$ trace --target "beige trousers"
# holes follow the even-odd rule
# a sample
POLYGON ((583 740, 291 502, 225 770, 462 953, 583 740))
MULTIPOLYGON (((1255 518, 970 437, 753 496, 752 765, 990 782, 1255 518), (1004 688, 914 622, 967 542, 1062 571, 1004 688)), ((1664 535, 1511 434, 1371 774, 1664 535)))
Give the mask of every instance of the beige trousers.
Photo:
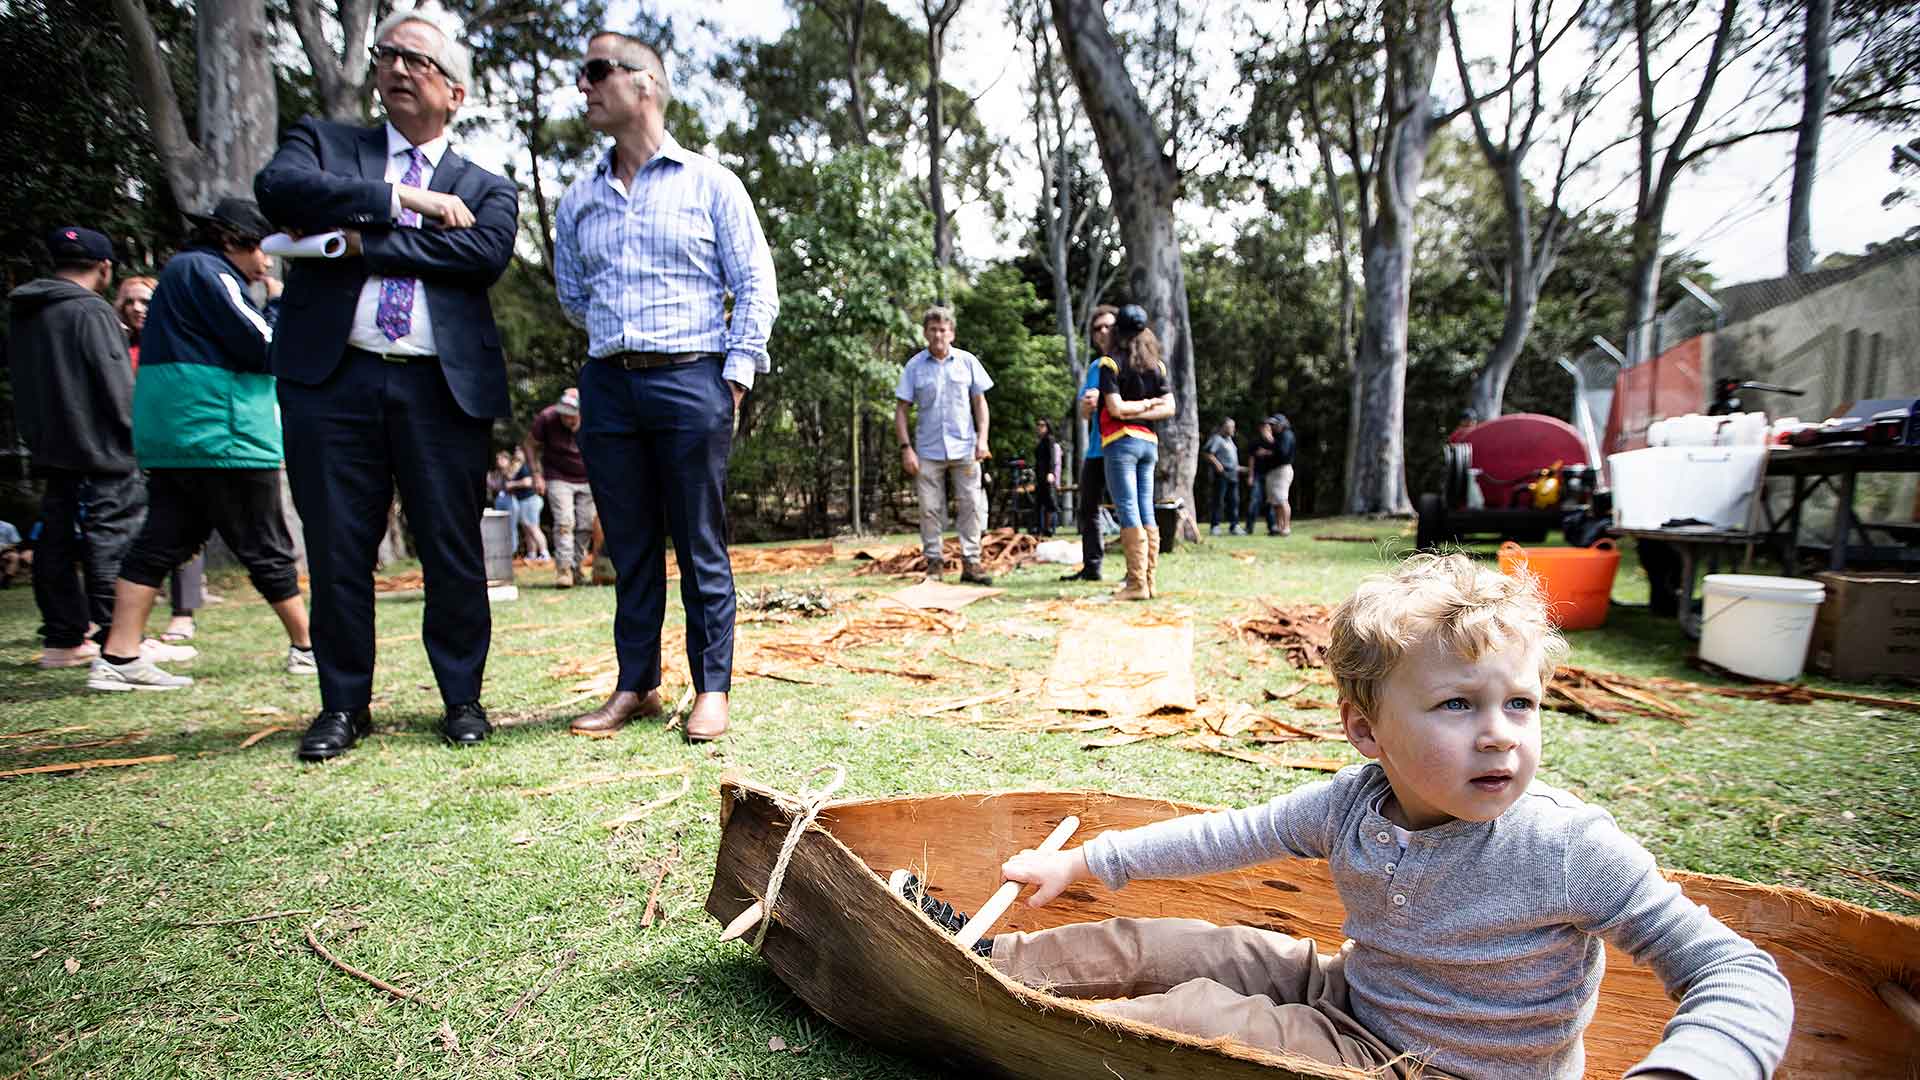
POLYGON ((1208 1039, 1226 1037, 1259 1048, 1283 1050, 1332 1064, 1360 1067, 1392 1066, 1394 1076, 1412 1076, 1412 1065, 1350 1017, 1341 956, 1322 957, 1313 941, 1246 926, 1219 926, 1199 920, 1118 918, 1034 932, 996 935, 991 963, 1015 981, 1067 997, 1109 999, 1093 1006, 1103 1012, 1208 1039))
POLYGON ((980 557, 980 542, 986 510, 979 462, 970 460, 920 458, 915 483, 920 509, 920 533, 924 555, 930 560, 942 559, 942 535, 946 526, 946 500, 949 486, 956 506, 957 526, 963 558, 971 563, 980 557))
POLYGON ((571 482, 548 478, 547 483, 547 497, 553 520, 553 537, 552 550, 557 570, 577 569, 583 566, 591 545, 591 535, 596 516, 596 508, 589 483, 571 482))

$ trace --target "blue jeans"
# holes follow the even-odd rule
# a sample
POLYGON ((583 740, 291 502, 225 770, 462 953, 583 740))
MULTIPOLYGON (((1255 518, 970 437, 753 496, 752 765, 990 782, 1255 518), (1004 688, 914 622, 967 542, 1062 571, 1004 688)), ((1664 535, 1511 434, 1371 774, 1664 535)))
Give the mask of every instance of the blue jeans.
POLYGON ((1236 473, 1215 473, 1213 496, 1209 525, 1215 528, 1221 521, 1223 504, 1225 509, 1224 518, 1230 526, 1238 523, 1239 513, 1239 481, 1236 473))
POLYGON ((1154 502, 1154 470, 1158 455, 1156 442, 1128 435, 1116 439, 1103 448, 1108 492, 1115 506, 1118 520, 1123 529, 1143 527, 1152 521, 1154 502))

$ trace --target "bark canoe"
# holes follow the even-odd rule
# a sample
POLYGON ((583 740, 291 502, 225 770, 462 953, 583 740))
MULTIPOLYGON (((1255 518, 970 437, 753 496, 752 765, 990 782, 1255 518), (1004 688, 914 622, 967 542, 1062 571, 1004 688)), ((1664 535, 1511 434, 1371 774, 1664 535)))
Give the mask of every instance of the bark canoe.
MULTIPOLYGON (((1040 843, 1067 814, 1082 820, 1071 847, 1099 833, 1211 808, 1164 800, 1083 792, 1029 791, 845 800, 829 803, 795 848, 761 952, 775 974, 816 1012, 865 1040, 972 1075, 1060 1080, 1084 1077, 1298 1080, 1362 1077, 1366 1074, 1273 1054, 1226 1040, 1204 1040, 1100 1014, 1087 1004, 1030 989, 1000 975, 887 889, 885 878, 895 867, 915 869, 934 895, 972 913, 995 891, 1004 858, 1040 843)), ((1668 872, 1688 895, 1774 956, 1793 987, 1797 1022, 1779 1077, 1920 1077, 1920 1018, 1901 1016, 1875 992, 1886 983, 1913 994, 1920 971, 1920 920, 1879 912, 1791 888, 1758 885, 1716 876, 1668 872)), ((991 933, 1124 916, 1179 916, 1259 926, 1339 947, 1343 909, 1323 861, 1286 860, 1190 881, 1137 882, 1118 893, 1078 886, 1042 910, 1017 902, 991 933)), ((791 799, 771 789, 729 776, 722 784, 722 840, 706 910, 724 925, 760 898, 789 828, 791 799)), ((1597 1016, 1585 1034, 1589 1078, 1617 1078, 1655 1044, 1674 1009, 1652 972, 1610 948, 1597 1016)))

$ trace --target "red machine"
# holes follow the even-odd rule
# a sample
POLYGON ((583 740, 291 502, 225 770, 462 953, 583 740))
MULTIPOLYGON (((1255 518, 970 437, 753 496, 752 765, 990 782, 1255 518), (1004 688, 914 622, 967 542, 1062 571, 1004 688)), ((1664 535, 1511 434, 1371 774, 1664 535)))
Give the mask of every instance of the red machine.
POLYGON ((1423 493, 1418 500, 1418 544, 1423 550, 1481 535, 1537 543, 1561 525, 1568 512, 1591 504, 1595 491, 1595 468, 1576 428, 1562 420, 1541 414, 1511 414, 1455 430, 1447 443, 1442 493, 1423 493))

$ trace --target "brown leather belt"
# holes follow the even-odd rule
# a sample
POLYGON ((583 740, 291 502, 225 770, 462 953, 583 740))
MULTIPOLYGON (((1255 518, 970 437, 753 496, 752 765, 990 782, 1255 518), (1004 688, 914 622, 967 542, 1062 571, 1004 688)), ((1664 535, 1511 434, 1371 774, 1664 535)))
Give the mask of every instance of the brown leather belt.
POLYGON ((719 357, 721 354, 709 352, 683 352, 679 353, 620 351, 597 359, 628 371, 648 369, 686 364, 719 357))

